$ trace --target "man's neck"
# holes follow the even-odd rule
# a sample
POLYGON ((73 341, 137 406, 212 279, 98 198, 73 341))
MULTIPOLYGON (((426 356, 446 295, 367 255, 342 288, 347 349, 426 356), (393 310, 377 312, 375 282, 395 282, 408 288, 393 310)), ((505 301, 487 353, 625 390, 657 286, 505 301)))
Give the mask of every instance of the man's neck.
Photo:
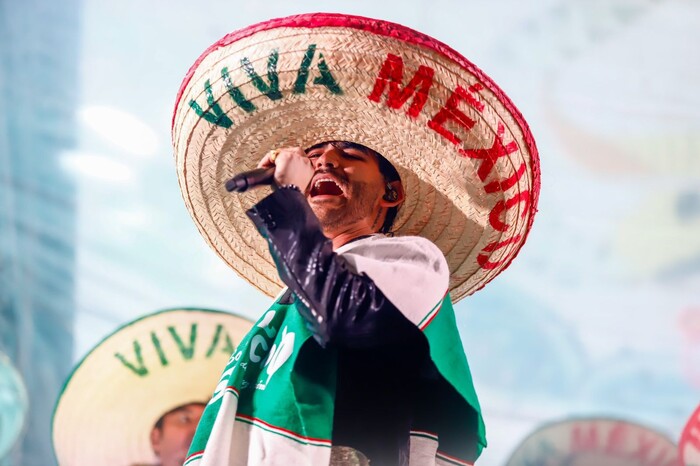
POLYGON ((333 250, 336 250, 342 246, 358 238, 362 237, 369 236, 375 233, 366 223, 362 222, 358 224, 346 226, 336 231, 332 231, 328 232, 324 230, 324 234, 331 239, 333 246, 333 250))

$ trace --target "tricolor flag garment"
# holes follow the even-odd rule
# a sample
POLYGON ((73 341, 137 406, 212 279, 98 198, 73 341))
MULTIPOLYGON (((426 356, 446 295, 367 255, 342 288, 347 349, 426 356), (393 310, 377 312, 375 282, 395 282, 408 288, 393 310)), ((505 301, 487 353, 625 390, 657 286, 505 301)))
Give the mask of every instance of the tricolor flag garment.
MULTIPOLYGON (((282 304, 278 298, 238 346, 225 368, 214 394, 201 418, 185 466, 293 465, 328 465, 331 451, 336 375, 336 353, 331 347, 323 349, 316 342, 294 304, 282 304)), ((418 411, 423 413, 411 429, 410 465, 472 465, 486 445, 483 419, 458 331, 450 298, 447 292, 449 273, 444 256, 432 242, 420 237, 387 237, 376 235, 348 244, 337 250, 357 272, 367 274, 404 316, 421 330, 427 339, 431 358, 441 376, 441 385, 434 392, 426 392, 418 411), (458 394, 453 398, 442 396, 447 391, 458 394)))

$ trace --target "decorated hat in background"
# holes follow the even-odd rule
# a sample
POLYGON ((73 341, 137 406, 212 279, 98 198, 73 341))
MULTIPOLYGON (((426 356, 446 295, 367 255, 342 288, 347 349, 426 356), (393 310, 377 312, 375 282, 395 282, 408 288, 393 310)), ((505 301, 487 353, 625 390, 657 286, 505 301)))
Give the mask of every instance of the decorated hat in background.
POLYGON ((244 212, 269 192, 266 188, 235 196, 226 191, 224 182, 239 172, 253 168, 268 150, 288 146, 308 147, 323 141, 342 140, 360 143, 384 155, 399 170, 407 195, 393 226, 397 235, 420 235, 433 241, 445 254, 451 271, 450 291, 454 302, 479 289, 509 265, 526 239, 536 211, 540 182, 537 149, 527 124, 512 102, 489 77, 457 52, 434 39, 403 26, 374 19, 335 14, 307 14, 268 21, 229 34, 206 50, 187 73, 177 97, 172 130, 175 160, 183 198, 199 230, 211 247, 238 273, 269 296, 276 295, 282 285, 264 239, 259 236, 244 212))
POLYGON ((664 435, 643 425, 621 420, 602 418, 580 418, 550 423, 540 427, 522 441, 507 461, 506 466, 529 466, 534 465, 555 466, 678 466, 678 451, 676 445, 664 435))
POLYGON ((245 318, 225 312, 195 309, 171 309, 148 315, 122 326, 93 348, 75 368, 61 392, 54 412, 52 434, 55 453, 60 466, 105 465, 125 465, 157 462, 149 440, 150 432, 160 417, 175 408, 194 402, 206 403, 211 398, 222 371, 235 348, 252 326, 252 322, 245 318))
POLYGON ((23 429, 28 409, 29 403, 27 391, 21 375, 13 365, 11 360, 4 353, 0 352, 0 463, 17 441, 23 429))
POLYGON ((682 432, 679 444, 679 453, 682 466, 700 466, 700 406, 698 406, 690 417, 682 432))

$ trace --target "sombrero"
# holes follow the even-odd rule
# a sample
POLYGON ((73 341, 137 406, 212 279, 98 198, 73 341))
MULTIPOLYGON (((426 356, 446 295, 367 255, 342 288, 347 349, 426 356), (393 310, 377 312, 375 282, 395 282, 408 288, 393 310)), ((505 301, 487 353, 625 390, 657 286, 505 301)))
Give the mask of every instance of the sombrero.
POLYGON ((434 39, 403 26, 379 20, 338 14, 308 14, 271 20, 228 34, 205 51, 189 70, 178 93, 172 125, 175 161, 183 198, 201 234, 218 255, 245 279, 272 297, 282 285, 264 239, 255 230, 244 212, 270 192, 262 188, 239 196, 227 193, 224 182, 241 171, 252 169, 267 151, 284 146, 308 147, 322 141, 343 140, 360 143, 384 155, 399 170, 407 195, 393 226, 396 235, 420 235, 434 242, 444 252, 451 270, 450 292, 453 302, 479 289, 509 265, 526 239, 536 211, 540 183, 537 150, 526 121, 505 94, 484 73, 457 52, 434 39))
POLYGON ((505 466, 519 466, 536 465, 559 466, 673 466, 678 465, 678 453, 676 445, 666 436, 646 426, 624 420, 592 417, 588 418, 571 419, 549 423, 538 428, 517 446, 505 466))
POLYGON ((151 314, 122 326, 93 348, 75 368, 65 384, 57 402, 53 417, 52 438, 58 464, 62 466, 153 464, 158 462, 151 448, 149 437, 152 427, 161 416, 174 408, 193 402, 209 402, 222 371, 236 346, 253 325, 248 319, 221 311, 193 309, 172 309, 151 314))
POLYGON ((679 448, 680 464, 683 466, 691 466, 700 465, 700 405, 694 411, 688 420, 682 432, 679 443, 679 448))

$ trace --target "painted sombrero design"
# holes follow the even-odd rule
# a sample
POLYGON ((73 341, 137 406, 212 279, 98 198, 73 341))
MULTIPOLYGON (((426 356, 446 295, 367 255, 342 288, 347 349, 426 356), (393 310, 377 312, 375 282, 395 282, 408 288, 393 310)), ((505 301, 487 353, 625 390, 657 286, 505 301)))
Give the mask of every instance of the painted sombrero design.
POLYGON ((680 464, 683 466, 695 466, 700 465, 700 406, 698 406, 691 415, 686 424, 681 435, 679 443, 679 448, 680 464))
POLYGON ((666 436, 643 425, 618 419, 592 417, 588 418, 572 419, 549 423, 537 429, 524 440, 520 444, 511 455, 505 466, 524 466, 528 465, 561 466, 678 466, 678 453, 676 445, 666 436))
POLYGON ((282 285, 263 238, 259 237, 244 212, 270 191, 263 189, 236 196, 225 192, 225 182, 236 173, 253 168, 267 151, 284 146, 307 147, 327 140, 345 140, 364 144, 388 158, 400 172, 407 196, 394 225, 396 235, 420 235, 433 241, 445 254, 451 271, 450 291, 454 302, 479 289, 509 265, 526 239, 536 211, 540 183, 537 151, 529 128, 518 110, 492 80, 459 53, 430 37, 400 25, 373 19, 335 14, 306 14, 267 21, 229 34, 206 50, 187 73, 177 97, 172 129, 175 159, 183 198, 199 230, 211 247, 239 274, 268 295, 276 295, 282 285))

